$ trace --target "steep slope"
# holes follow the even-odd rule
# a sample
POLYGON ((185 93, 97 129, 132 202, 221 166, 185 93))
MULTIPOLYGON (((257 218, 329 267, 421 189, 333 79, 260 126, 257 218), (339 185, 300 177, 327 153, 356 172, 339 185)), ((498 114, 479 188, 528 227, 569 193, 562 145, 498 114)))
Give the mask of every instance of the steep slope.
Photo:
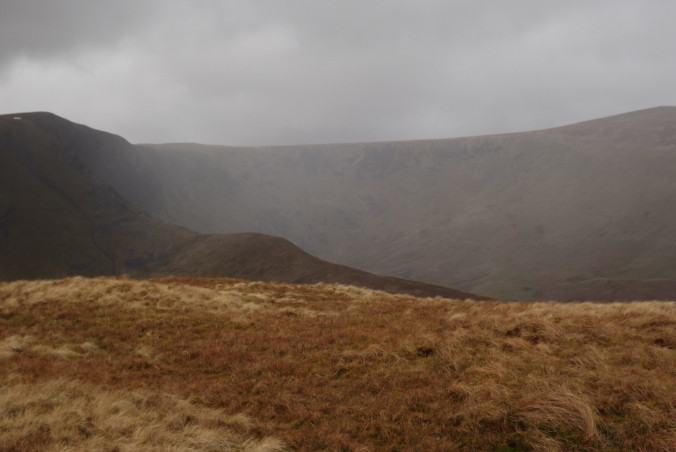
POLYGON ((71 275, 109 275, 132 271, 143 263, 170 256, 177 243, 195 234, 182 228, 165 226, 132 207, 117 195, 115 191, 92 176, 72 149, 39 128, 27 118, 16 120, 5 116, 0 118, 0 197, 4 214, 0 229, 0 280, 38 278, 71 275))
POLYGON ((170 276, 224 276, 266 281, 298 283, 342 283, 399 293, 456 298, 475 298, 475 296, 443 287, 375 275, 323 261, 307 254, 285 239, 258 234, 204 235, 153 219, 118 194, 108 183, 113 183, 135 193, 134 201, 146 202, 159 196, 160 184, 149 177, 135 148, 122 138, 75 124, 47 112, 0 116, 0 280, 52 278, 74 275, 90 276, 127 274, 139 277, 170 276), (99 177, 103 170, 121 166, 128 168, 113 175, 109 181, 99 177))
POLYGON ((154 216, 205 233, 257 232, 285 237, 318 257, 373 272, 450 286, 505 299, 644 299, 676 299, 676 107, 660 107, 548 130, 492 136, 401 142, 246 148, 176 144, 137 146, 125 159, 98 166, 100 177, 154 216), (120 174, 128 174, 131 167, 143 175, 132 183, 116 182, 120 174), (136 189, 140 181, 148 181, 153 189, 136 189))

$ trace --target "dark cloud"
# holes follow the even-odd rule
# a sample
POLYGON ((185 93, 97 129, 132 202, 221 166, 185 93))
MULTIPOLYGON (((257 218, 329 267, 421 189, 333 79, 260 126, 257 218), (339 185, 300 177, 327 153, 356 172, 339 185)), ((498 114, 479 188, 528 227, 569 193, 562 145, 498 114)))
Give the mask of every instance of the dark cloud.
POLYGON ((6 111, 45 109, 93 126, 119 133, 131 140, 151 142, 192 141, 228 144, 271 144, 412 139, 506 132, 548 127, 657 105, 676 104, 672 81, 676 75, 676 3, 658 0, 651 2, 619 0, 541 2, 537 0, 435 1, 386 0, 326 2, 253 0, 245 1, 80 2, 12 1, 0 5, 0 61, 7 62, 0 78, 0 99, 6 111))
POLYGON ((0 6, 0 65, 20 56, 36 58, 57 57, 75 51, 88 48, 105 47, 123 38, 136 28, 146 25, 156 6, 156 2, 134 2, 130 1, 108 2, 85 0, 4 0, 0 6))

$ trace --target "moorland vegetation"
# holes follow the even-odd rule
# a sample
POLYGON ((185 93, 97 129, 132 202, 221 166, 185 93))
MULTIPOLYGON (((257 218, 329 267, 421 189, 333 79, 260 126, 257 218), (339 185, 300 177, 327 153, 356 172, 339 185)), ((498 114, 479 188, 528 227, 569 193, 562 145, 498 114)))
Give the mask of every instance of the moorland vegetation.
POLYGON ((57 450, 135 451, 140 450, 206 450, 265 451, 288 450, 553 451, 676 450, 676 335, 676 304, 669 302, 613 303, 513 303, 411 297, 340 285, 288 285, 228 279, 183 279, 139 280, 77 277, 59 280, 0 282, 0 451, 57 450))

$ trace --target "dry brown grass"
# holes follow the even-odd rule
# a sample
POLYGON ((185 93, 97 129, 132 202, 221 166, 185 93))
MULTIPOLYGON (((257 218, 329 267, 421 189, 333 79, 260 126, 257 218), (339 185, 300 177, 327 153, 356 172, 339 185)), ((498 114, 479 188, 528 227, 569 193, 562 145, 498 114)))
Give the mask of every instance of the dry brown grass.
POLYGON ((251 423, 247 416, 225 416, 220 411, 204 407, 194 400, 184 400, 165 394, 103 389, 61 380, 55 380, 42 384, 13 384, 9 382, 0 388, 0 451, 38 450, 51 451, 186 451, 213 451, 274 452, 285 450, 280 442, 270 438, 259 440, 246 437, 251 423))
POLYGON ((175 409, 142 406, 134 424, 146 430, 153 442, 123 445, 133 451, 172 444, 189 449, 194 428, 206 429, 203 438, 227 437, 208 419, 223 418, 224 429, 241 439, 238 447, 278 447, 278 443, 260 443, 270 437, 278 438, 295 450, 486 450, 493 451, 638 450, 676 450, 676 304, 668 302, 613 304, 504 303, 412 298, 341 286, 302 286, 254 283, 225 279, 170 279, 154 281, 74 278, 58 281, 0 283, 0 420, 4 441, 49 441, 55 447, 94 449, 116 435, 108 409, 96 407, 135 397, 178 404, 176 410, 198 410, 187 431, 172 430, 170 417, 158 415, 175 409), (73 409, 92 419, 91 447, 63 442, 57 431, 77 431, 64 417, 41 415, 38 400, 65 399, 63 410, 73 409), (7 410, 9 393, 16 404, 24 403, 33 420, 19 435, 7 422, 19 422, 7 410), (225 420, 240 413, 253 419, 248 431, 239 431, 225 420), (35 388, 49 388, 49 396, 35 388), (61 394, 82 394, 69 399, 61 394))

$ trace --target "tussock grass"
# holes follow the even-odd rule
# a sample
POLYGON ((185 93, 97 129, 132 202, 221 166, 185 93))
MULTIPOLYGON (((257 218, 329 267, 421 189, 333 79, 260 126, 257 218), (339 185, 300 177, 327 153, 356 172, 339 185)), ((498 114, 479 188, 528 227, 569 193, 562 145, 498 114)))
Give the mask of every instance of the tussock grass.
POLYGON ((219 411, 202 406, 194 400, 184 400, 165 394, 116 390, 112 391, 61 380, 53 380, 41 385, 8 383, 0 387, 0 450, 5 451, 121 451, 212 451, 275 452, 285 450, 280 442, 271 438, 258 439, 246 437, 251 423, 246 416, 227 416, 219 411))
MULTIPOLYGON (((414 298, 343 286, 266 284, 224 279, 170 279, 151 281, 75 278, 58 281, 0 283, 0 380, 6 389, 52 387, 54 394, 73 392, 111 394, 120 399, 136 394, 164 394, 171 401, 199 400, 198 408, 217 412, 225 418, 242 414, 254 419, 246 434, 234 429, 242 445, 262 447, 265 438, 278 438, 294 450, 424 450, 563 451, 676 450, 676 303, 665 302, 601 304, 509 303, 414 298)), ((163 420, 156 420, 153 436, 166 429, 169 441, 190 441, 189 430, 176 432, 163 420)), ((136 425, 151 425, 148 415, 139 417, 136 425)), ((97 424, 101 433, 106 422, 99 411, 97 424)), ((212 419, 214 414, 190 414, 197 419, 212 419)), ((67 421, 54 421, 51 433, 67 421)))

